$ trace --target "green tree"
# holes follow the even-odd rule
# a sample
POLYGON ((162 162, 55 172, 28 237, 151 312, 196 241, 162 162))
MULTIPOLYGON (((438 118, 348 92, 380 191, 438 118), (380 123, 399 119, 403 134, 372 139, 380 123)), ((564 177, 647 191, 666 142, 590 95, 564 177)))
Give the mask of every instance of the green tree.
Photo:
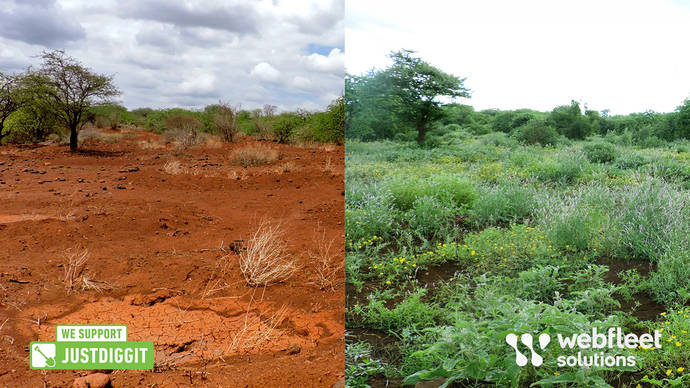
POLYGON ((75 59, 68 56, 61 49, 52 51, 44 51, 41 56, 43 63, 40 69, 32 74, 33 85, 40 91, 41 97, 47 100, 56 116, 70 131, 70 150, 75 152, 78 148, 78 132, 86 121, 90 108, 99 103, 103 103, 120 94, 120 92, 113 83, 113 77, 108 75, 96 74, 75 59))
POLYGON ((27 92, 24 75, 6 75, 0 72, 0 142, 8 133, 4 131, 4 126, 6 121, 9 116, 18 110, 30 100, 27 92))
POLYGON ((549 124, 556 128, 560 133, 571 139, 584 139, 592 133, 592 125, 589 119, 583 115, 579 103, 576 101, 572 100, 570 105, 561 106, 554 108, 550 115, 548 120, 549 124))
POLYGON ((345 120, 346 136, 350 138, 356 138, 367 141, 383 138, 392 138, 395 133, 404 131, 406 126, 396 114, 397 109, 397 100, 391 95, 392 87, 390 80, 383 71, 372 70, 366 74, 359 76, 346 74, 345 81, 345 120))
POLYGON ((417 57, 413 56, 414 51, 402 50, 389 54, 394 63, 385 73, 393 87, 392 93, 398 100, 398 115, 408 122, 414 125, 417 132, 417 142, 422 144, 431 122, 442 117, 442 108, 443 102, 439 99, 444 97, 451 100, 458 97, 470 97, 469 90, 463 86, 465 80, 451 74, 446 73, 417 57))
POLYGON ((674 116, 674 123, 676 135, 677 137, 686 139, 690 139, 690 99, 685 99, 683 104, 677 107, 674 116))

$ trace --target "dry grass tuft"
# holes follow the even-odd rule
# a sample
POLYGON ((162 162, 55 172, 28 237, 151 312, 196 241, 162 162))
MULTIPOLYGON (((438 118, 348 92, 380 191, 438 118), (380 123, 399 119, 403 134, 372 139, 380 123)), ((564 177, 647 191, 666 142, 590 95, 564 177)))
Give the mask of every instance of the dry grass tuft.
POLYGON ((279 152, 272 148, 265 146, 252 145, 234 149, 230 154, 230 158, 233 163, 241 165, 243 167, 258 166, 275 162, 279 157, 279 152))
POLYGON ((335 286, 335 279, 338 272, 343 267, 342 262, 337 262, 337 256, 332 252, 334 241, 332 240, 326 240, 325 231, 321 233, 316 252, 309 251, 310 262, 314 262, 315 266, 316 280, 312 283, 323 290, 328 289, 332 290, 335 286))
POLYGON ((250 286, 267 286, 273 284, 282 282, 288 279, 293 275, 297 268, 294 259, 288 256, 286 252, 286 244, 283 240, 283 233, 279 224, 271 224, 263 220, 257 229, 254 233, 248 240, 246 246, 246 250, 241 252, 239 262, 240 269, 245 279, 246 283, 250 286))
POLYGON ((160 144, 160 143, 149 140, 143 140, 138 142, 139 149, 140 148, 144 150, 155 150, 164 148, 164 145, 160 144))
POLYGON ((86 264, 88 257, 88 250, 78 247, 72 248, 65 251, 66 261, 63 265, 64 273, 63 282, 68 293, 74 292, 80 286, 84 286, 84 272, 86 268, 86 264))
POLYGON ((273 171, 277 174, 281 174, 296 171, 297 169, 297 165, 293 162, 286 162, 274 168, 273 171))
POLYGON ((163 171, 167 173, 172 175, 176 175, 181 174, 185 172, 185 169, 178 160, 172 160, 167 162, 166 162, 164 166, 163 167, 163 171))

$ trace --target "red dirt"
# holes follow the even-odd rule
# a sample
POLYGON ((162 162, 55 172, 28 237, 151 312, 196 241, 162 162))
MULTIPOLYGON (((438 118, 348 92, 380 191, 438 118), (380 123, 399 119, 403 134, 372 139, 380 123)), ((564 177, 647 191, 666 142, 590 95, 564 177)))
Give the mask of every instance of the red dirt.
POLYGON ((44 145, 33 147, 1 146, 0 154, 0 386, 68 386, 87 371, 41 371, 29 369, 28 343, 37 340, 54 340, 55 324, 128 324, 130 341, 154 341, 156 354, 154 371, 109 371, 113 387, 153 386, 160 387, 206 386, 241 387, 329 387, 343 378, 344 368, 343 175, 344 147, 302 148, 265 143, 280 151, 281 159, 267 166, 244 168, 233 164, 229 155, 231 149, 260 143, 251 139, 232 144, 213 143, 179 152, 170 145, 159 146, 159 136, 143 131, 124 131, 116 143, 87 139, 80 154, 71 154, 64 145, 44 145), (289 251, 301 269, 287 282, 263 288, 247 287, 238 266, 238 255, 228 248, 234 240, 247 239, 263 219, 282 223, 289 251), (324 233, 327 241, 335 241, 331 259, 339 266, 333 287, 323 290, 312 283, 316 280, 315 265, 307 253, 319 250, 317 242, 324 233), (67 291, 63 281, 66 253, 78 246, 89 250, 84 276, 100 289, 67 291), (175 175, 165 171, 166 162, 180 161, 175 175))

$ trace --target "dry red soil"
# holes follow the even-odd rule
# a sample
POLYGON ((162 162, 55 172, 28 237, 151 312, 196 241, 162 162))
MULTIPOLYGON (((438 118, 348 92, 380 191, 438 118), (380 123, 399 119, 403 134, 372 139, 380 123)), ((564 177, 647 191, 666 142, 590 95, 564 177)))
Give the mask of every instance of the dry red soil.
POLYGON ((154 371, 108 371, 113 387, 172 387, 197 386, 224 387, 329 387, 343 379, 344 367, 343 179, 344 151, 342 146, 300 147, 278 145, 246 138, 237 143, 212 143, 182 151, 161 143, 157 134, 131 130, 85 141, 79 154, 70 153, 66 146, 54 144, 28 147, 0 146, 0 387, 64 387, 92 371, 42 371, 29 369, 29 341, 54 341, 56 324, 127 324, 130 341, 154 341, 155 365, 154 371), (247 241, 262 220, 281 223, 290 256, 296 258, 299 269, 289 281, 266 287, 248 287, 238 266, 237 239, 247 241), (230 156, 231 149, 257 144, 280 151, 280 159, 266 166, 244 168, 233 163, 230 156), (338 267, 331 287, 320 287, 312 254, 318 252, 321 241, 333 241, 330 258, 338 267), (70 291, 65 284, 65 271, 70 253, 88 251, 86 266, 70 291))

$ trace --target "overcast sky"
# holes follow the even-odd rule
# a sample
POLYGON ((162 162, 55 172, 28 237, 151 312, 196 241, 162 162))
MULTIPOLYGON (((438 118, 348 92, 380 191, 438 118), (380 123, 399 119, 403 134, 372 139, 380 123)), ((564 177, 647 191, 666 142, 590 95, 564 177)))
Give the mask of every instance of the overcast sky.
POLYGON ((115 83, 124 92, 120 99, 128 108, 143 107, 201 107, 223 100, 250 109, 273 103, 285 111, 300 107, 312 110, 324 107, 343 92, 344 62, 344 0, 265 0, 243 1, 205 0, 98 0, 38 0, 28 1, 0 0, 0 72, 16 72, 40 61, 34 57, 45 49, 60 48, 98 73, 115 74, 115 83))
POLYGON ((508 109, 523 108, 549 110, 558 105, 568 104, 572 98, 587 103, 592 110, 610 109, 614 115, 651 109, 660 112, 671 111, 690 95, 690 1, 588 0, 569 1, 499 0, 470 1, 414 0, 346 0, 346 71, 357 75, 372 68, 385 68, 390 64, 387 53, 404 48, 416 50, 423 59, 447 72, 467 78, 466 85, 473 90, 472 98, 464 101, 477 109, 494 108, 508 109))

